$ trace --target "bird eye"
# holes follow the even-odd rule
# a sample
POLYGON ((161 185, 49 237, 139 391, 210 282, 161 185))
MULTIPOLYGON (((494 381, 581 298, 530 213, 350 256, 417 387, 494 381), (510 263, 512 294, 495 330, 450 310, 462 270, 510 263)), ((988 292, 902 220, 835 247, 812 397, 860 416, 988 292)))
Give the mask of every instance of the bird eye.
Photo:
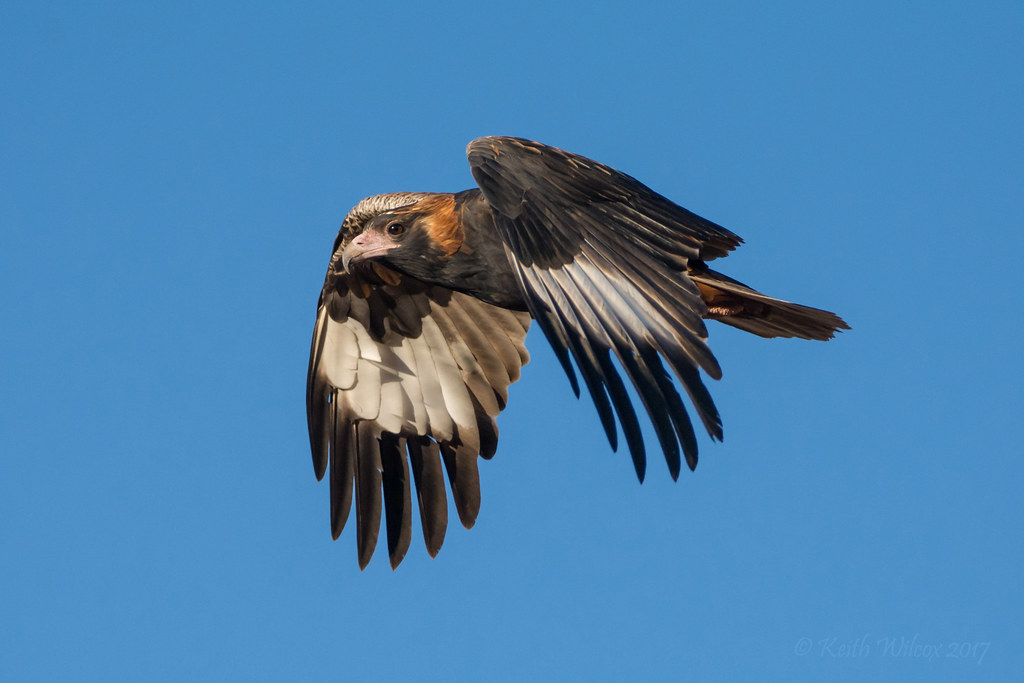
POLYGON ((405 230, 404 224, 397 222, 393 222, 386 227, 387 233, 392 236, 397 236, 402 234, 405 230))

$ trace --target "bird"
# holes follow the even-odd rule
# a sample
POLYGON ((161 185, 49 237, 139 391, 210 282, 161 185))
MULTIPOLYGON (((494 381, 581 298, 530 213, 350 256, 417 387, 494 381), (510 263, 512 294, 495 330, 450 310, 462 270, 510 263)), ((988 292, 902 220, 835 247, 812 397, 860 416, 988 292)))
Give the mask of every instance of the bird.
POLYGON ((481 137, 465 149, 476 187, 456 193, 404 192, 373 195, 358 202, 345 217, 335 239, 317 309, 307 376, 307 424, 316 480, 329 475, 331 533, 337 541, 348 520, 354 497, 357 554, 360 570, 367 566, 376 548, 383 514, 390 567, 397 568, 411 545, 413 483, 426 550, 434 558, 443 544, 448 524, 447 480, 459 520, 468 529, 475 524, 481 501, 478 459, 494 457, 499 442, 496 420, 530 356, 524 342, 533 320, 551 345, 577 399, 585 386, 613 451, 621 431, 639 481, 645 480, 646 454, 640 419, 628 393, 628 380, 648 418, 674 481, 684 461, 692 471, 698 462, 698 442, 679 386, 711 439, 722 440, 722 421, 700 373, 720 380, 721 367, 709 348, 705 320, 714 320, 760 336, 827 340, 850 326, 836 314, 767 296, 709 267, 708 262, 725 256, 743 242, 736 234, 681 207, 630 176, 586 157, 517 137, 481 137))

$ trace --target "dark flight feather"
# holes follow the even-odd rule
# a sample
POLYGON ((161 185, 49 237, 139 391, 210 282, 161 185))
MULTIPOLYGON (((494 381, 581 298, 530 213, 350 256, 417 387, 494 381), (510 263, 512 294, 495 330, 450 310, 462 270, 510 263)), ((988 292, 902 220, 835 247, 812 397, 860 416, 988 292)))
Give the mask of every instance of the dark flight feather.
POLYGON ((358 449, 355 478, 357 523, 357 539, 358 559, 361 570, 367 565, 375 549, 378 538, 382 509, 382 468, 379 441, 373 434, 368 425, 361 427, 356 427, 356 438, 358 449))
POLYGON ((385 432, 380 439, 380 446, 386 529, 389 556, 392 569, 396 568, 404 557, 409 547, 411 539, 411 496, 409 466, 405 451, 405 440, 385 432))
POLYGON ((418 503, 425 543, 428 552, 432 557, 436 556, 442 546, 445 536, 448 518, 448 510, 439 449, 436 441, 425 437, 408 438, 407 446, 416 487, 418 503))

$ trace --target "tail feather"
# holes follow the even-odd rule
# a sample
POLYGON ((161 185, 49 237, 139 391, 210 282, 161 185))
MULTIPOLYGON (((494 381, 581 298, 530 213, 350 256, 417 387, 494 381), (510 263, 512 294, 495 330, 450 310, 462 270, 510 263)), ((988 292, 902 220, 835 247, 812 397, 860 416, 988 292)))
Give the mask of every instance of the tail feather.
POLYGON ((839 331, 850 328, 848 324, 834 313, 793 303, 767 296, 741 283, 711 269, 689 272, 689 276, 696 282, 708 308, 707 317, 766 338, 779 337, 794 337, 812 340, 829 340, 839 331))

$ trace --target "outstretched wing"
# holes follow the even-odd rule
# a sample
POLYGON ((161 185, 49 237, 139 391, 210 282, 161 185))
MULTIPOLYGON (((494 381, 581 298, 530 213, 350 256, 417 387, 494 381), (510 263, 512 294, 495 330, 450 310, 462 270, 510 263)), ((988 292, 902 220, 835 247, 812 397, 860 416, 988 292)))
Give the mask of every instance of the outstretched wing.
POLYGON ((347 520, 355 490, 359 567, 367 565, 376 545, 383 505, 391 567, 398 567, 411 540, 410 464, 416 488, 425 542, 432 557, 441 548, 447 525, 447 503, 441 463, 447 472, 459 518, 468 529, 474 524, 480 503, 477 456, 492 457, 498 441, 495 418, 507 402, 507 386, 517 380, 528 355, 523 344, 529 324, 529 314, 494 307, 462 293, 430 285, 376 265, 356 273, 329 273, 319 301, 307 379, 307 417, 315 471, 320 480, 330 467, 331 532, 336 540, 347 520))
POLYGON ((694 282, 685 274, 689 263, 723 256, 742 242, 735 234, 676 205, 633 178, 586 158, 530 141, 506 137, 491 137, 475 140, 466 148, 473 175, 493 212, 495 224, 508 251, 531 312, 555 350, 578 396, 580 391, 569 357, 573 358, 592 397, 613 448, 617 446, 614 415, 618 415, 639 479, 643 479, 646 463, 639 424, 625 386, 610 356, 613 351, 650 417, 674 479, 680 471, 680 445, 691 469, 697 462, 697 443, 685 407, 661 360, 666 361, 689 395, 710 436, 722 438, 720 417, 700 377, 698 367, 717 380, 722 372, 706 343, 707 333, 702 318, 708 311, 694 282))

